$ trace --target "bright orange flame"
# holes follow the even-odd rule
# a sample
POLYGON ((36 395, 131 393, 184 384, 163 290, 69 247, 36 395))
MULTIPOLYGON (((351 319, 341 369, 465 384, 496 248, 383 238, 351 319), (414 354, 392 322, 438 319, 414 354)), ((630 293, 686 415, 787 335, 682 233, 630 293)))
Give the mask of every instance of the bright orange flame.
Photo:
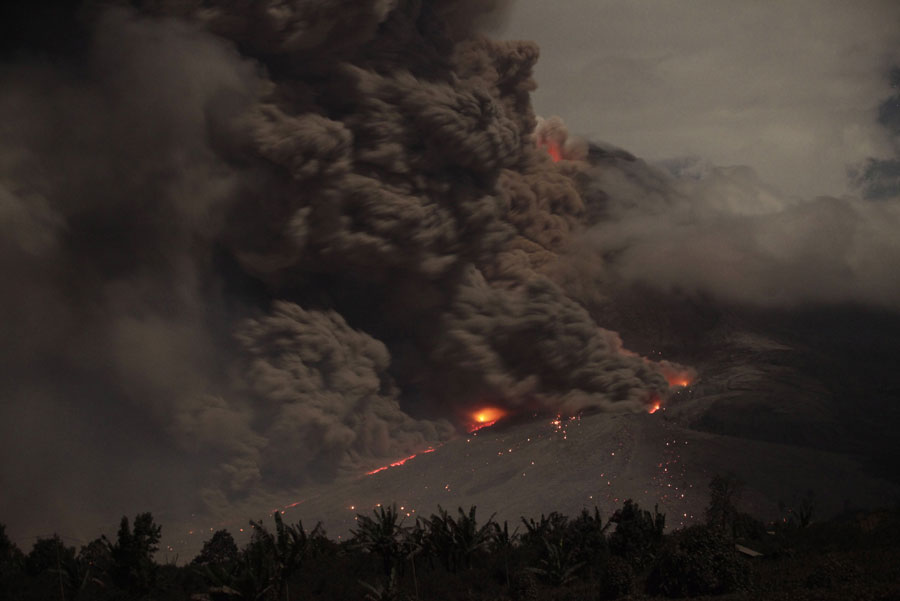
POLYGON ((653 414, 657 412, 661 407, 661 401, 657 400, 648 408, 648 412, 649 414, 653 414))
POLYGON ((501 409, 492 407, 486 407, 472 413, 468 431, 472 432, 492 425, 505 416, 507 412, 501 409))

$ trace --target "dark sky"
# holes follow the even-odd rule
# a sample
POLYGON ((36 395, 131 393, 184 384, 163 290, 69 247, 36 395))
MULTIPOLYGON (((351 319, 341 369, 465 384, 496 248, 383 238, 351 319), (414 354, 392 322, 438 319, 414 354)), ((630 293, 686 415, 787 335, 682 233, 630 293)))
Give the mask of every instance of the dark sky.
POLYGON ((71 5, 46 3, 12 10, 0 70, 0 259, 7 287, 0 301, 3 373, 0 377, 0 517, 20 539, 58 529, 84 537, 123 514, 150 509, 164 521, 196 515, 225 520, 282 505, 308 486, 327 486, 464 433, 471 411, 488 403, 517 413, 639 412, 670 395, 673 374, 691 373, 677 354, 646 359, 626 349, 611 324, 631 332, 648 329, 623 318, 622 298, 644 286, 664 300, 637 320, 666 311, 670 297, 702 304, 705 310, 777 311, 846 304, 893 314, 900 306, 899 200, 847 196, 847 170, 869 158, 892 161, 897 149, 896 133, 878 111, 889 98, 897 29, 887 26, 898 14, 884 3, 853 11, 840 4, 744 4, 732 14, 705 3, 567 3, 549 19, 538 2, 297 0, 276 11, 262 3, 185 2, 71 5), (535 109, 566 120, 539 120, 530 104, 537 48, 532 42, 496 42, 476 36, 483 29, 541 42, 535 109), (651 162, 586 141, 577 134, 623 147, 651 162), (537 142, 557 146, 565 161, 556 164, 537 142))

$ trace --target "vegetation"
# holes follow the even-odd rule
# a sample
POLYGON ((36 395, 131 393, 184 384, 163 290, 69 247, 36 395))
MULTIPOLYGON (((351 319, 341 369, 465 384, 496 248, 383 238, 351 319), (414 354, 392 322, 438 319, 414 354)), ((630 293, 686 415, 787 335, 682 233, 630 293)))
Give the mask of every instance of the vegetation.
POLYGON ((162 531, 148 512, 121 520, 115 539, 100 537, 77 550, 56 536, 36 540, 27 556, 12 542, 0 524, 0 598, 11 601, 87 600, 284 601, 300 600, 581 601, 694 597, 724 599, 864 599, 881 600, 900 598, 900 511, 857 513, 820 523, 813 521, 813 497, 810 492, 795 502, 782 521, 767 526, 738 510, 741 486, 734 476, 717 476, 711 481, 706 523, 665 534, 665 516, 656 508, 651 512, 629 499, 606 520, 595 507, 571 519, 557 512, 522 520, 518 527, 478 517, 475 506, 451 512, 439 507, 436 514, 407 523, 395 506, 379 506, 369 515, 359 515, 350 538, 339 543, 327 538, 320 524, 308 531, 301 522, 287 524, 279 511, 268 521, 251 521, 252 537, 241 549, 227 529, 214 532, 195 558, 183 565, 159 564, 156 554, 162 531), (763 552, 761 557, 746 556, 747 548, 763 552))

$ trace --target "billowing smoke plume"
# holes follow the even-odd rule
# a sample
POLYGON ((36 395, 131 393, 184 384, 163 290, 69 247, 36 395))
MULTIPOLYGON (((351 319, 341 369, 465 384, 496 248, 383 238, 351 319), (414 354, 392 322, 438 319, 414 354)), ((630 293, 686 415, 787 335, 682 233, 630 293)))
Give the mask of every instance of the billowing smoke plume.
POLYGON ((60 509, 72 498, 74 515, 93 505, 132 510, 133 497, 162 498, 177 490, 185 508, 194 509, 195 481, 206 508, 224 512, 232 503, 279 499, 279 493, 310 481, 327 481, 452 437, 461 414, 481 403, 569 411, 592 407, 637 410, 668 386, 658 366, 629 353, 567 291, 558 263, 588 215, 575 181, 581 169, 555 165, 536 144, 529 95, 537 49, 531 43, 493 42, 474 34, 475 23, 501 3, 442 0, 293 1, 289 2, 160 2, 141 12, 106 8, 89 14, 85 50, 65 59, 16 59, 2 65, 0 152, 0 254, 8 291, 3 298, 2 480, 18 492, 4 498, 3 511, 60 509), (39 471, 52 490, 24 481, 39 471), (119 456, 134 458, 124 474, 119 456))

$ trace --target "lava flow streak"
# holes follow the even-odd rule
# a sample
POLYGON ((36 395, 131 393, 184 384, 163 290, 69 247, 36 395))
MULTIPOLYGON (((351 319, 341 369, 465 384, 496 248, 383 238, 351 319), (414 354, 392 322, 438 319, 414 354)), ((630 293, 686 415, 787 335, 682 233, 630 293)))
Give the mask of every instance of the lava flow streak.
POLYGON ((387 465, 379 467, 373 470, 366 473, 366 475, 372 475, 388 469, 392 467, 395 467, 403 465, 408 461, 414 458, 419 455, 424 454, 430 453, 434 452, 435 448, 429 448, 419 453, 416 453, 387 465))

